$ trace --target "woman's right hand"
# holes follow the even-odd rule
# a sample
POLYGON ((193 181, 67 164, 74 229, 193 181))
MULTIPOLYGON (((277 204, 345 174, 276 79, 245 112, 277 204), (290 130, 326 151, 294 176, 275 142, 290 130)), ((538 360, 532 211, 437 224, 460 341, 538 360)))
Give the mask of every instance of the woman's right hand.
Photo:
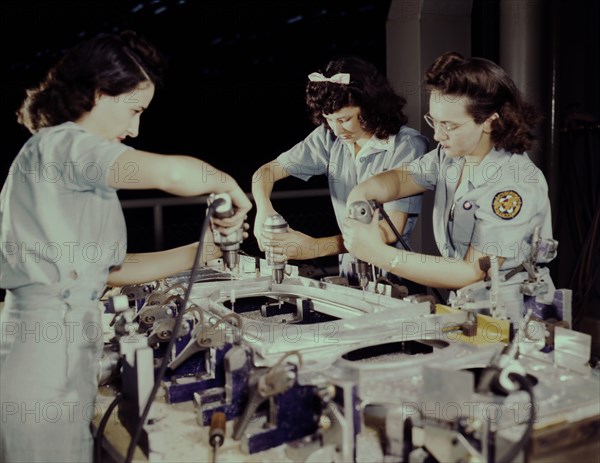
POLYGON ((234 215, 227 218, 212 218, 213 225, 216 226, 219 232, 225 235, 240 228, 245 230, 244 223, 247 218, 248 211, 252 208, 252 204, 245 192, 236 183, 234 187, 226 193, 230 195, 234 209, 234 215))

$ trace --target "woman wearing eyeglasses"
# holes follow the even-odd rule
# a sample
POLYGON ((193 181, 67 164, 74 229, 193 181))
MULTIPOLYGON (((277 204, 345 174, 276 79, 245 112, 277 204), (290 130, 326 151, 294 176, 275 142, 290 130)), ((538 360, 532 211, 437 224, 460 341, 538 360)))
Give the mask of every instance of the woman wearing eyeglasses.
MULTIPOLYGON (((434 130, 434 138, 439 144, 437 148, 403 168, 379 174, 358 185, 349 195, 348 203, 359 200, 374 200, 380 203, 421 193, 427 190, 435 190, 433 217, 434 235, 442 257, 413 253, 391 248, 384 243, 375 225, 346 219, 343 230, 344 244, 352 254, 397 275, 431 287, 458 289, 482 280, 488 275, 479 260, 483 257, 496 255, 501 277, 520 266, 530 256, 532 236, 536 226, 540 227, 542 237, 552 238, 550 208, 545 177, 526 154, 533 141, 532 133, 537 117, 534 108, 526 102, 506 72, 493 62, 480 58, 465 58, 456 52, 448 52, 438 58, 425 73, 425 84, 430 92, 429 111, 424 118, 434 130)), ((516 276, 501 284, 501 297, 509 311, 523 308, 523 296, 518 289, 527 272, 519 272, 516 276)), ((547 272, 543 277, 552 289, 554 287, 547 272)))

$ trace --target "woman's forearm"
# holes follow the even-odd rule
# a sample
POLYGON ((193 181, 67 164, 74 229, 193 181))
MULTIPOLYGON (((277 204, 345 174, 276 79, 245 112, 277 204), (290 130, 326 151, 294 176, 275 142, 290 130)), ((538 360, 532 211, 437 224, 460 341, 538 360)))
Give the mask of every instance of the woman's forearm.
MULTIPOLYGON (((198 243, 193 243, 188 245, 168 250, 158 252, 127 254, 124 262, 118 270, 113 271, 109 274, 108 283, 111 286, 121 286, 130 284, 143 283, 166 277, 192 268, 197 250, 198 243)), ((200 260, 201 264, 221 256, 221 252, 218 246, 211 242, 205 243, 204 244, 200 260)))

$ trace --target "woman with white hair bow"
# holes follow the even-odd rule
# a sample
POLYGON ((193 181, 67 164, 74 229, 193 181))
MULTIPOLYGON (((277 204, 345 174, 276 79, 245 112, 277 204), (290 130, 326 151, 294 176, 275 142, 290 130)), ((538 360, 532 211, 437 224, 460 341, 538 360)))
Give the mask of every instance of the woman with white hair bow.
MULTIPOLYGON (((306 180, 315 175, 327 175, 331 198, 340 231, 347 213, 346 201, 351 190, 360 182, 380 172, 400 167, 419 157, 428 150, 428 140, 417 131, 406 126, 407 119, 402 110, 406 102, 402 97, 396 94, 387 80, 372 64, 354 57, 331 60, 323 70, 309 74, 306 90, 306 102, 316 128, 304 139, 272 161, 263 165, 255 172, 252 184, 252 191, 257 207, 254 234, 262 251, 268 246, 274 254, 295 260, 305 260, 339 254, 340 276, 347 276, 351 285, 357 284, 356 274, 352 271, 351 260, 346 252, 341 233, 333 236, 313 237, 292 229, 285 233, 269 233, 262 230, 262 225, 269 216, 277 213, 269 199, 275 183, 291 175, 306 180)), ((395 226, 407 243, 421 208, 421 195, 387 203, 384 207, 395 226)), ((386 222, 381 221, 380 226, 388 244, 400 247, 394 232, 386 222)))

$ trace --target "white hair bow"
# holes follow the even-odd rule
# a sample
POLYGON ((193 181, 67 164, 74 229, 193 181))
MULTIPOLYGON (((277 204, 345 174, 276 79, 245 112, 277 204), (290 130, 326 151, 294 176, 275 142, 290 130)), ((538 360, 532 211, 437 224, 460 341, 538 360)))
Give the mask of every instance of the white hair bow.
POLYGON ((326 77, 320 73, 314 72, 308 75, 308 79, 312 82, 328 82, 342 84, 346 85, 350 83, 350 74, 346 73, 339 73, 334 75, 330 77, 326 77))

